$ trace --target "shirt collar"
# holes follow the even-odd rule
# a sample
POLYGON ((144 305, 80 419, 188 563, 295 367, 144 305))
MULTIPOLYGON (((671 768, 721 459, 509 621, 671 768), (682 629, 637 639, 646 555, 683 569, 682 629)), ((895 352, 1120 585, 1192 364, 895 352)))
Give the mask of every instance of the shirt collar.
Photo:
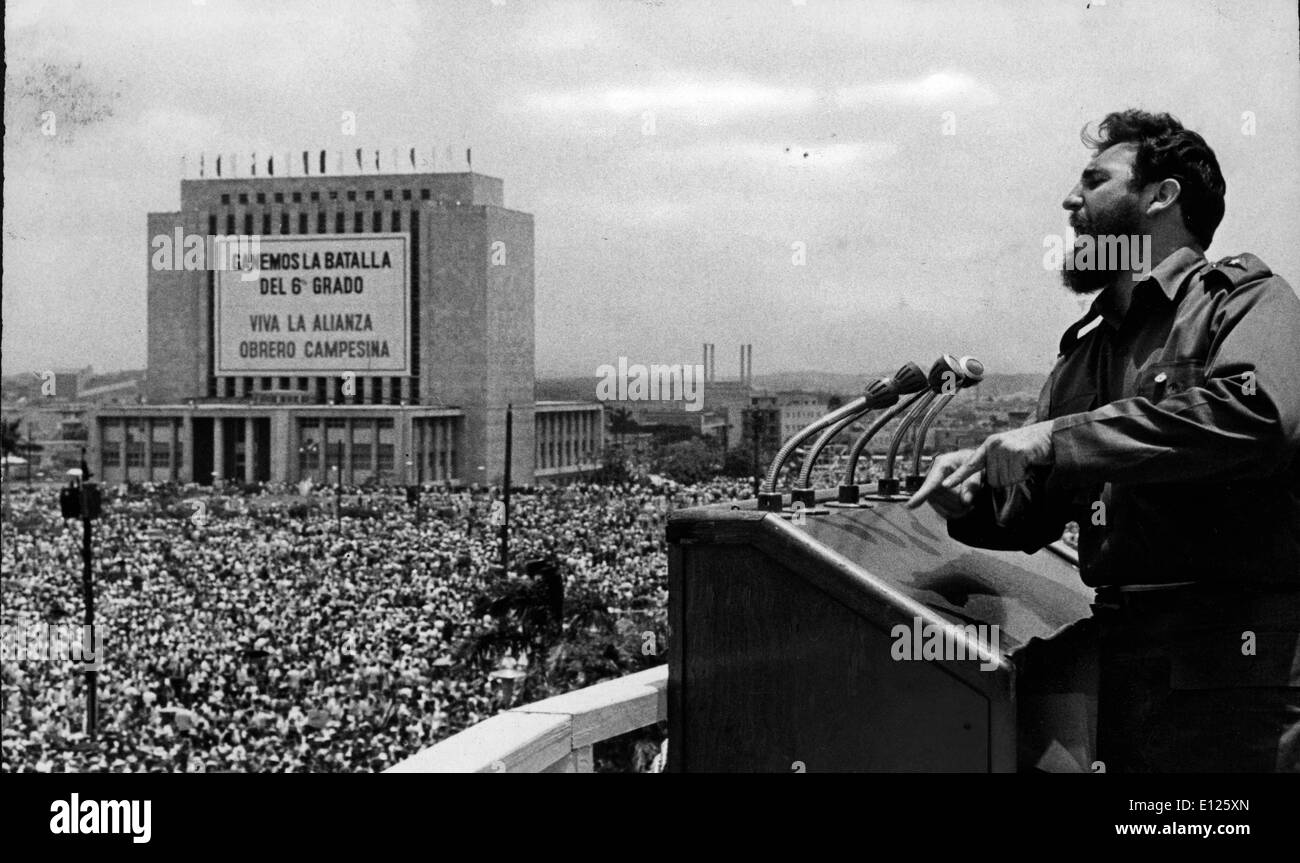
POLYGON ((1146 283, 1154 283, 1166 299, 1172 302, 1188 276, 1205 264, 1206 258, 1202 252, 1191 246, 1184 246, 1167 256, 1143 277, 1135 281, 1128 292, 1122 293, 1113 287, 1103 290, 1093 303, 1093 312, 1099 315, 1114 328, 1118 329, 1132 306, 1133 299, 1146 283))

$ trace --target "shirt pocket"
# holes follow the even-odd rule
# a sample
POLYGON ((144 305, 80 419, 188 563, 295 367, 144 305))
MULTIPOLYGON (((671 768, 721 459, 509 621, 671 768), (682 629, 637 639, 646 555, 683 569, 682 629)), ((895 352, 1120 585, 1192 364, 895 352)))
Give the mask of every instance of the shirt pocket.
POLYGON ((1138 376, 1135 387, 1136 395, 1156 404, 1169 397, 1177 395, 1189 389, 1203 386, 1205 382, 1205 361, 1197 359, 1165 360, 1153 363, 1142 369, 1138 376))

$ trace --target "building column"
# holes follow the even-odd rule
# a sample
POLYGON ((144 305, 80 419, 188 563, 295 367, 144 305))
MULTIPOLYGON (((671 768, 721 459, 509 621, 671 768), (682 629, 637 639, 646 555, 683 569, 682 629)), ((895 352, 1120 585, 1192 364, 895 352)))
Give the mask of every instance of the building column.
POLYGON ((445 418, 438 418, 436 428, 435 454, 434 456, 440 481, 446 482, 451 479, 446 460, 446 455, 451 447, 451 438, 454 431, 449 421, 445 418))
POLYGON ((143 418, 145 434, 144 465, 145 482, 153 482, 153 445, 154 423, 153 418, 143 418))
MULTIPOLYGON (((377 481, 379 469, 379 456, 378 458, 379 444, 380 424, 378 418, 371 420, 371 434, 372 438, 371 445, 370 471, 372 480, 377 481)), ((397 454, 397 449, 395 445, 394 459, 396 462, 397 454)), ((398 436, 394 434, 395 442, 398 436)))
POLYGON ((344 420, 344 446, 343 463, 340 467, 340 481, 345 485, 353 485, 352 465, 353 449, 353 432, 354 420, 350 417, 344 420))
POLYGON ((249 484, 256 482, 256 459, 255 436, 254 418, 250 416, 244 418, 244 455, 245 459, 244 470, 244 483, 249 484))
POLYGON ((174 418, 168 419, 169 439, 169 449, 167 471, 167 477, 169 482, 174 482, 178 481, 177 470, 177 445, 179 434, 179 421, 174 418))
POLYGON ((327 468, 328 451, 327 434, 328 419, 320 417, 320 431, 318 440, 316 473, 312 480, 323 485, 328 484, 329 478, 327 468))
POLYGON ((224 460, 225 427, 224 426, 224 417, 218 416, 213 419, 213 477, 208 479, 218 478, 224 481, 226 468, 224 460))
POLYGON ((399 379, 400 393, 400 399, 404 401, 408 404, 414 404, 415 400, 412 395, 411 378, 408 376, 404 376, 399 379))
POLYGON ((584 464, 589 463, 589 459, 588 454, 590 446, 590 413, 584 411, 581 415, 581 424, 582 430, 580 456, 579 461, 584 464))
POLYGON ((129 418, 123 418, 123 432, 121 440, 119 443, 120 453, 120 459, 122 467, 122 482, 128 482, 130 477, 128 460, 129 442, 132 432, 132 426, 129 418))
POLYGON ((241 399, 246 398, 246 378, 242 376, 234 378, 235 393, 235 397, 241 399))
POLYGON ((457 429, 459 418, 446 418, 445 424, 444 473, 445 478, 449 481, 453 479, 461 478, 457 476, 456 464, 457 458, 457 429))
POLYGON ((429 481, 436 482, 442 479, 438 475, 438 447, 442 440, 442 420, 435 418, 429 420, 428 438, 429 450, 429 460, 424 463, 429 465, 429 481))
POLYGON ((413 454, 412 458, 414 473, 405 480, 407 484, 417 484, 424 475, 424 432, 422 424, 417 420, 412 419, 405 424, 409 430, 410 438, 410 444, 413 454))
POLYGON ((104 421, 97 417, 93 417, 89 424, 88 444, 89 450, 87 461, 87 465, 97 477, 103 480, 103 455, 102 451, 103 441, 103 432, 102 425, 104 421))
POLYGON ((270 429, 269 441, 270 451, 268 480, 276 482, 294 482, 301 478, 298 475, 297 443, 295 439, 294 416, 288 410, 274 409, 269 419, 270 429))
POLYGON ((194 426, 192 413, 187 413, 183 418, 183 432, 184 448, 180 466, 181 476, 185 482, 195 482, 199 479, 194 476, 193 456, 194 446, 194 426))

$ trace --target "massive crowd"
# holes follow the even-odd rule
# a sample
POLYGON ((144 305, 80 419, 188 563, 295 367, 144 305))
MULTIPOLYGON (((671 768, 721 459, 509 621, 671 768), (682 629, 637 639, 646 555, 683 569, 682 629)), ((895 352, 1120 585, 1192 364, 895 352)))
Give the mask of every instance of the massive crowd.
MULTIPOLYGON (((249 495, 226 495, 197 487, 159 489, 148 485, 110 496, 95 527, 97 620, 104 632, 106 663, 99 675, 99 738, 92 746, 84 734, 83 671, 67 661, 3 662, 3 771, 13 771, 378 771, 501 710, 503 693, 484 668, 463 659, 455 645, 487 622, 475 613, 489 579, 500 578, 493 490, 428 490, 418 520, 400 490, 348 490, 340 514, 325 493, 272 489, 249 495)), ((718 480, 704 484, 572 484, 515 493, 511 509, 512 561, 548 556, 558 561, 568 583, 595 589, 617 608, 666 608, 665 520, 670 510, 751 496, 748 480, 718 480)), ((81 523, 61 519, 52 489, 5 484, 0 606, 5 625, 81 620, 81 523)))
MULTIPOLYGON (((84 735, 83 673, 69 662, 34 661, 3 663, 3 771, 378 771, 500 710, 500 689, 482 668, 456 658, 454 644, 477 625, 475 602, 499 560, 491 490, 427 491, 418 523, 401 490, 345 493, 341 519, 323 497, 303 499, 294 494, 214 497, 209 490, 145 488, 107 500, 96 530, 96 623, 104 626, 106 665, 99 675, 100 738, 90 746, 84 735)), ((513 494, 511 560, 554 555, 569 581, 600 589, 614 606, 666 606, 665 518, 671 509, 748 495, 745 482, 720 481, 700 486, 574 484, 513 494)), ((81 523, 61 519, 51 493, 9 486, 3 535, 3 622, 81 620, 81 523)))

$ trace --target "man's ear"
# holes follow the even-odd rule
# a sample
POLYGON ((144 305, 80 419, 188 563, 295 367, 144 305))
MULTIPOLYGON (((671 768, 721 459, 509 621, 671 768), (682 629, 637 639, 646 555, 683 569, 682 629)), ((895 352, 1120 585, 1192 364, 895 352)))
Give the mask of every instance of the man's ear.
POLYGON ((1181 194, 1181 184, 1177 179, 1169 178, 1151 186, 1151 196, 1145 207, 1146 216, 1154 218, 1164 211, 1179 203, 1181 194))

